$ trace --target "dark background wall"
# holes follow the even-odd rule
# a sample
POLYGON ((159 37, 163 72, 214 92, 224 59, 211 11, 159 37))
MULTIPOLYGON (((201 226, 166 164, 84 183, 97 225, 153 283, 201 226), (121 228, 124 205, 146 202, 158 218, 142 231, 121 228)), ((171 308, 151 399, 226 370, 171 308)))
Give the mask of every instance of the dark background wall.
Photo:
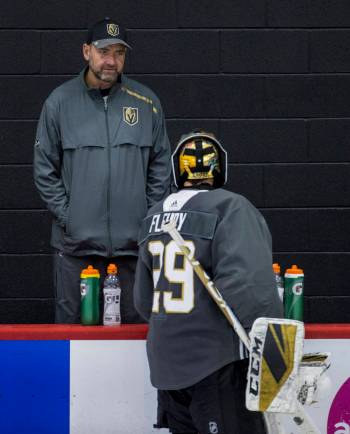
POLYGON ((42 104, 52 89, 78 72, 83 66, 81 48, 88 25, 107 15, 114 17, 127 29, 128 39, 134 48, 127 61, 126 71, 133 77, 151 87, 160 96, 167 118, 170 138, 173 145, 181 133, 199 127, 215 132, 229 151, 229 189, 246 195, 264 214, 273 234, 275 258, 285 268, 296 262, 305 272, 306 322, 350 322, 350 235, 350 0, 149 0, 145 1, 85 0, 7 0, 2 2, 0 21, 1 58, 0 67, 0 323, 49 323, 53 321, 53 300, 50 237, 50 217, 34 188, 32 178, 32 153, 36 124, 42 104))

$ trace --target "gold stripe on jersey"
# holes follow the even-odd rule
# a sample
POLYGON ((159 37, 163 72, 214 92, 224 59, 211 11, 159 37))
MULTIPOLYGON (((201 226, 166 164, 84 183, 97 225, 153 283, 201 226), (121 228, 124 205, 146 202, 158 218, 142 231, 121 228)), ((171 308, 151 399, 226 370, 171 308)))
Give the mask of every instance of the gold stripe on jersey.
POLYGON ((127 94, 145 102, 146 103, 152 105, 152 108, 153 112, 157 114, 158 112, 157 108, 154 105, 153 101, 149 98, 142 95, 136 92, 131 90, 124 86, 122 86, 121 89, 122 90, 126 92, 127 94))

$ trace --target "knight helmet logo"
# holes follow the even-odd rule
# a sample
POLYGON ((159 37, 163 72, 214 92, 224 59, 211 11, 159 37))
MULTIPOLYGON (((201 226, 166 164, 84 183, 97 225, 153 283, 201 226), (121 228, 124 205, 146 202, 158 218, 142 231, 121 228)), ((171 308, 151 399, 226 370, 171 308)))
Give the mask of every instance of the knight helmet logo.
POLYGON ((138 123, 138 108, 127 107, 123 107, 123 121, 132 126, 138 123))
POLYGON ((109 35, 114 37, 118 35, 119 33, 119 26, 113 23, 109 23, 108 25, 107 23, 107 32, 109 35))
POLYGON ((210 421, 209 424, 209 430, 210 434, 218 434, 219 432, 218 426, 216 422, 214 421, 210 421))

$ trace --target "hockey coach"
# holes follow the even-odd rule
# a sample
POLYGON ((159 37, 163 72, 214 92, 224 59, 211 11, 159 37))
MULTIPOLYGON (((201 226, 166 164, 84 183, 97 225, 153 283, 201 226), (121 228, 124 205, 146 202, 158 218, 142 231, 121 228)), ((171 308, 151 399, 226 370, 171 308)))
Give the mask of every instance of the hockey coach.
POLYGON ((124 323, 143 322, 134 308, 132 293, 138 251, 137 236, 141 222, 150 206, 162 199, 167 192, 170 179, 170 150, 162 108, 158 98, 151 90, 123 74, 125 58, 130 47, 124 37, 123 29, 113 20, 107 18, 91 26, 83 49, 83 55, 88 65, 79 75, 55 89, 44 103, 39 121, 34 149, 34 175, 36 187, 53 217, 51 243, 55 250, 54 261, 54 281, 56 302, 55 323, 78 323, 80 319, 80 295, 79 282, 81 270, 90 263, 103 272, 110 261, 117 262, 122 287, 121 302, 121 316, 124 323))

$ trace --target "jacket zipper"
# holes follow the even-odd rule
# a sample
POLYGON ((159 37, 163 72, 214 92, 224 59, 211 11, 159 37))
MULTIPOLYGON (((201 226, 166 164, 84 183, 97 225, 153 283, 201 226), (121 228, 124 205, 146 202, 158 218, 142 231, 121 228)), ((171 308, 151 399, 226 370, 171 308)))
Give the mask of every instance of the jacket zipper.
POLYGON ((107 191, 107 225, 108 239, 107 254, 110 258, 112 255, 112 243, 111 239, 110 220, 110 211, 111 207, 110 198, 110 193, 111 171, 111 151, 110 136, 108 120, 108 95, 102 99, 104 99, 104 106, 106 125, 107 136, 108 150, 108 168, 107 191))

